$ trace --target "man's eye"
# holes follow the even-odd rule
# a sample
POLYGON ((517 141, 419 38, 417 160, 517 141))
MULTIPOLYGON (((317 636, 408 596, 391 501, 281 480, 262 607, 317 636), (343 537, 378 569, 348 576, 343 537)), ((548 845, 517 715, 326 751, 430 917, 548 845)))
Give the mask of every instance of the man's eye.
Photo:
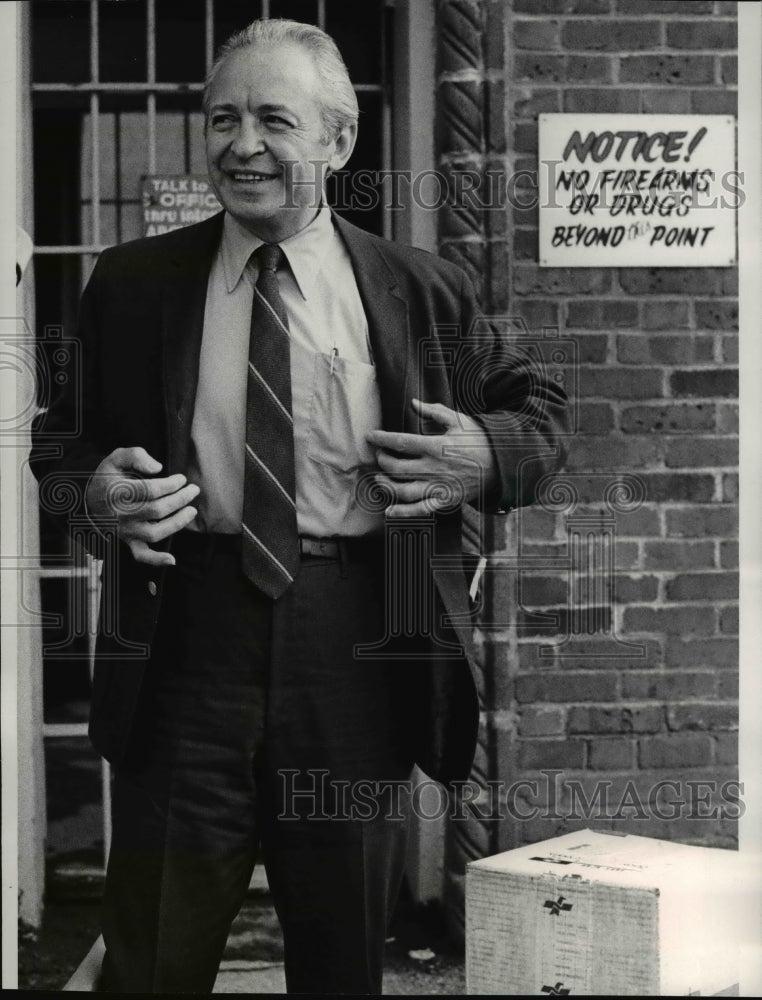
POLYGON ((211 123, 214 128, 223 128, 229 126, 234 120, 233 116, 229 114, 218 114, 212 116, 211 123))
POLYGON ((278 128, 287 128, 291 127, 291 123, 284 118, 278 115, 273 114, 265 116, 264 121, 270 126, 278 128))

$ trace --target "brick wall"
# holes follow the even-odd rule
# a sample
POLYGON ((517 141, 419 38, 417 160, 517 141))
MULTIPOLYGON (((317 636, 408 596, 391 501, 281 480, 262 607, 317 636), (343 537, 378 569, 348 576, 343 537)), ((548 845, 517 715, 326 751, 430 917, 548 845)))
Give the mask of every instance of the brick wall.
MULTIPOLYGON (((492 219, 487 237, 493 273, 485 293, 493 308, 524 317, 533 333, 550 326, 577 343, 579 363, 579 431, 571 442, 566 476, 579 496, 573 512, 534 508, 508 520, 495 542, 498 555, 517 546, 527 569, 496 584, 491 612, 502 614, 514 602, 521 628, 487 635, 486 654, 499 681, 490 719, 497 734, 501 777, 537 781, 540 796, 549 785, 544 769, 559 769, 588 794, 607 789, 610 816, 599 825, 657 837, 730 845, 736 836, 733 819, 715 810, 719 792, 695 783, 733 779, 737 754, 737 370, 737 274, 735 268, 548 269, 537 266, 537 209, 508 209, 505 225, 492 219), (574 601, 563 566, 573 524, 613 537, 614 570, 605 594, 592 594, 601 611, 598 634, 558 647, 574 601), (646 492, 611 524, 603 493, 607 483, 621 473, 637 476, 646 492), (679 794, 693 801, 668 821, 657 818, 648 804, 649 791, 662 779, 682 782, 679 794)), ((485 160, 511 171, 537 171, 537 116, 539 112, 736 113, 736 5, 715 0, 486 0, 485 85, 489 121, 485 160), (494 108, 506 107, 502 126, 494 108), (494 39, 505 38, 504 53, 494 39)), ((564 808, 506 826, 505 847, 597 823, 568 817, 568 789, 564 808)))

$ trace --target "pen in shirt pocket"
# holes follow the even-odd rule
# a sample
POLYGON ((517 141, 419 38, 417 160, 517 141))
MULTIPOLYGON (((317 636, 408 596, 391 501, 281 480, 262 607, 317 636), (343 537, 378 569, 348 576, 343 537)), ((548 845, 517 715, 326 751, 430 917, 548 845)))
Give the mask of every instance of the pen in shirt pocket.
POLYGON ((331 353, 330 374, 333 375, 334 373, 334 369, 335 361, 338 356, 338 350, 335 345, 332 349, 331 353))

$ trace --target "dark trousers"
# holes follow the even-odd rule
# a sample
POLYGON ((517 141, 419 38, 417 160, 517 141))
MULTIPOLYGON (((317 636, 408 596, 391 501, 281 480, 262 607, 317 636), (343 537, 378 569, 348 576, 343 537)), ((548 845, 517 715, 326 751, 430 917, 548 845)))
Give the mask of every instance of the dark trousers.
POLYGON ((285 943, 285 971, 289 992, 380 993, 386 928, 403 874, 407 811, 402 797, 374 799, 367 782, 382 782, 384 790, 408 778, 414 757, 415 698, 411 696, 411 664, 356 660, 353 646, 384 635, 382 548, 362 543, 342 547, 341 559, 304 558, 294 586, 275 603, 259 595, 241 573, 237 541, 219 536, 190 537, 184 532, 175 545, 178 564, 172 569, 127 757, 115 770, 113 811, 114 833, 105 889, 103 929, 106 948, 101 988, 121 992, 207 992, 212 989, 230 926, 242 903, 260 846, 285 943), (347 787, 365 781, 364 810, 347 809, 347 787))

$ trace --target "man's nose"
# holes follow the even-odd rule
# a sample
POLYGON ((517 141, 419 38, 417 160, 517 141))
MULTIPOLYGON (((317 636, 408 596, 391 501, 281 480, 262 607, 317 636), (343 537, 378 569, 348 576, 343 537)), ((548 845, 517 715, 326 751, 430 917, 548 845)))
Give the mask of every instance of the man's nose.
POLYGON ((246 160, 265 151, 265 142, 258 126, 254 121, 241 121, 241 123, 235 138, 231 146, 231 152, 241 160, 246 160))

